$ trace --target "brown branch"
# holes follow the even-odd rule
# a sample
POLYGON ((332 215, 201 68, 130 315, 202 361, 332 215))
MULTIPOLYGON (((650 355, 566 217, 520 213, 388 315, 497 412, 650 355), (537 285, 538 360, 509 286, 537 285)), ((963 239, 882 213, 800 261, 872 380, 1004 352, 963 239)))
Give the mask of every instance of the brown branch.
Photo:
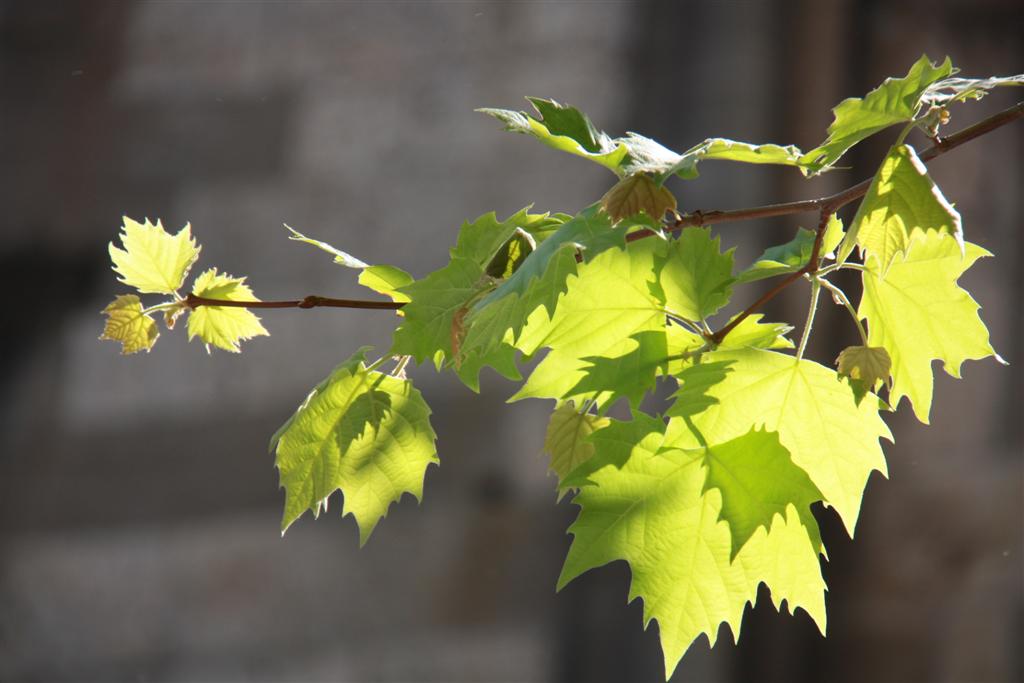
MULTIPOLYGON (((863 196, 873 180, 869 178, 838 193, 814 199, 731 210, 697 211, 681 216, 664 227, 667 232, 674 232, 689 226, 699 226, 788 215, 814 211, 820 212, 824 222, 841 207, 863 196)), ((191 308, 210 306, 256 308, 309 308, 326 307, 393 310, 401 308, 404 304, 397 302, 359 300, 309 296, 299 300, 273 301, 227 301, 189 295, 184 302, 191 308)), ((1024 101, 945 138, 935 138, 933 145, 919 154, 920 160, 927 162, 967 142, 1024 117, 1024 101)), ((754 303, 748 310, 753 312, 808 271, 801 269, 785 278, 754 303)), ((626 235, 626 241, 630 242, 653 236, 653 231, 645 229, 626 235)), ((742 318, 738 318, 709 338, 719 342, 742 318)), ((823 231, 819 226, 815 247, 815 256, 820 248, 823 231)))
POLYGON ((305 309, 323 307, 396 310, 402 307, 403 303, 387 301, 375 301, 331 298, 311 295, 299 300, 267 301, 240 301, 213 299, 189 294, 184 300, 187 306, 192 309, 204 306, 255 308, 298 308, 305 309))

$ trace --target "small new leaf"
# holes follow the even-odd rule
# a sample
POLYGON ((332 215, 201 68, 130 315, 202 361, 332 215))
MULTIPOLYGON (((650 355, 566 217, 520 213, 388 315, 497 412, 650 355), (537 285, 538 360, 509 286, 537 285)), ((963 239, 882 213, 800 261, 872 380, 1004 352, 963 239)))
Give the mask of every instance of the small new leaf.
POLYGON ((108 317, 100 339, 120 342, 122 346, 122 354, 127 355, 142 351, 149 351, 155 343, 159 335, 156 323, 149 315, 144 313, 139 297, 130 294, 119 296, 101 312, 108 317))
POLYGON ((363 269, 358 278, 360 284, 372 290, 390 297, 393 301, 403 303, 410 301, 410 297, 398 290, 413 283, 414 279, 411 275, 397 267, 383 264, 370 266, 363 269))
POLYGON ((659 222, 669 210, 675 212, 677 205, 676 199, 668 189, 659 185, 647 174, 639 173, 622 179, 605 194, 600 201, 601 206, 615 222, 642 213, 659 222))
MULTIPOLYGON (((187 326, 189 341, 198 336, 205 344, 208 352, 211 345, 230 352, 240 352, 239 343, 252 337, 269 335, 257 316, 247 309, 240 307, 227 307, 202 305, 190 313, 187 326)), ((216 267, 205 271, 197 277, 193 285, 192 294, 200 297, 233 301, 259 301, 245 283, 245 277, 236 278, 227 274, 218 273, 216 267)))
POLYGON ((848 379, 853 389, 856 401, 858 405, 868 392, 874 391, 879 381, 887 381, 889 377, 892 363, 889 355, 885 348, 865 346, 850 346, 842 351, 837 359, 838 371, 839 375, 848 379))
POLYGON ((154 224, 147 219, 145 223, 139 223, 125 216, 121 236, 123 249, 114 246, 112 241, 109 246, 109 253, 120 281, 144 293, 173 294, 180 288, 189 269, 198 257, 199 249, 191 236, 190 225, 186 224, 179 232, 173 235, 166 232, 159 220, 154 224))

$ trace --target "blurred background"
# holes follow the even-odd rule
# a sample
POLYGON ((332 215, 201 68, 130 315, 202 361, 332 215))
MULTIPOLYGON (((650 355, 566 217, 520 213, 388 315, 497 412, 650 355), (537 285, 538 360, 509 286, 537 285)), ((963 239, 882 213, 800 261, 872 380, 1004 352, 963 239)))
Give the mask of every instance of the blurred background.
MULTIPOLYGON (((354 522, 336 512, 277 533, 282 501, 266 440, 318 380, 362 343, 386 350, 396 319, 388 312, 282 310, 262 316, 273 336, 252 341, 238 357, 186 344, 184 330, 163 334, 152 354, 121 358, 116 344, 99 341, 102 307, 119 291, 106 251, 124 215, 157 218, 175 231, 189 220, 203 249, 199 264, 246 276, 261 299, 361 295, 351 272, 314 249, 287 241, 282 221, 373 263, 395 263, 420 277, 443 264, 460 222, 495 209, 501 217, 521 208, 574 212, 598 198, 614 180, 604 169, 504 132, 474 107, 525 108, 525 94, 576 104, 613 135, 636 129, 680 151, 711 135, 812 147, 823 139, 833 105, 906 70, 919 55, 950 56, 968 77, 1024 72, 1024 14, 1017 0, 649 2, 0 2, 0 263, 5 292, 0 377, 0 679, 7 681, 659 681, 663 675, 656 629, 642 631, 640 602, 626 605, 628 571, 622 562, 590 573, 554 594, 575 508, 556 499, 540 453, 550 402, 502 403, 514 386, 486 373, 481 396, 425 368, 413 375, 433 408, 441 465, 428 470, 423 504, 402 500, 360 551, 354 522)), ((855 542, 830 512, 820 515, 829 549, 829 638, 820 638, 807 615, 778 615, 765 595, 745 617, 741 645, 694 643, 673 681, 1018 681, 1024 679, 1022 346, 1024 126, 1016 123, 935 161, 930 169, 963 216, 968 237, 997 253, 964 277, 1009 368, 988 361, 965 365, 963 381, 939 375, 930 428, 916 423, 907 408, 887 418, 898 444, 886 446, 892 479, 871 478, 855 542)), ((820 196, 869 176, 891 138, 857 147, 846 169, 806 182, 793 169, 706 163, 698 181, 673 186, 684 210, 728 208, 820 196)), ((801 224, 789 219, 722 226, 716 231, 744 263, 801 224)), ((811 354, 826 364, 856 335, 841 309, 822 305, 811 354)), ((953 111, 953 131, 1020 100, 1021 92, 1001 92, 953 111)), ((794 287, 767 312, 775 319, 803 320, 807 288, 794 287)))

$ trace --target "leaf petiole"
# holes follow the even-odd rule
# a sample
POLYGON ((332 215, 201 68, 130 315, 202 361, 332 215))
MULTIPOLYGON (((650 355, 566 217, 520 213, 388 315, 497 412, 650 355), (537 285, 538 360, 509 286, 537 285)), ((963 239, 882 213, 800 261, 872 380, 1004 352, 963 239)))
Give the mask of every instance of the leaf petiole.
POLYGON ((866 332, 856 312, 848 298, 842 290, 831 282, 819 277, 815 279, 819 284, 829 290, 835 303, 843 305, 849 313, 855 324, 864 346, 869 346, 866 332))

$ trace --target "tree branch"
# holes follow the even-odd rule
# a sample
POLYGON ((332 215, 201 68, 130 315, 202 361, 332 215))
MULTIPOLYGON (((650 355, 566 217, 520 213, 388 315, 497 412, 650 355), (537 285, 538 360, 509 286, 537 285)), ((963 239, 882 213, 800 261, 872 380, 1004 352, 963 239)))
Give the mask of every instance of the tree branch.
MULTIPOLYGON (((863 196, 873 180, 869 178, 838 193, 814 199, 731 210, 697 211, 679 217, 664 228, 667 232, 675 232, 689 226, 700 226, 817 211, 821 213, 823 224, 827 225, 828 218, 843 206, 863 196)), ((298 300, 270 301, 226 301, 189 295, 183 301, 192 309, 202 306, 257 308, 315 308, 322 307, 397 310, 405 304, 397 302, 361 300, 308 296, 298 300)), ((1024 102, 1020 102, 963 130, 944 138, 935 137, 933 145, 919 154, 921 161, 927 162, 965 143, 1024 117, 1024 102)), ((808 264, 815 263, 812 270, 805 268, 789 275, 767 292, 731 323, 708 338, 718 344, 743 319, 803 275, 816 271, 823 230, 820 226, 814 248, 814 256, 808 264)), ((626 241, 630 242, 653 236, 655 232, 645 229, 626 235, 626 241)))

